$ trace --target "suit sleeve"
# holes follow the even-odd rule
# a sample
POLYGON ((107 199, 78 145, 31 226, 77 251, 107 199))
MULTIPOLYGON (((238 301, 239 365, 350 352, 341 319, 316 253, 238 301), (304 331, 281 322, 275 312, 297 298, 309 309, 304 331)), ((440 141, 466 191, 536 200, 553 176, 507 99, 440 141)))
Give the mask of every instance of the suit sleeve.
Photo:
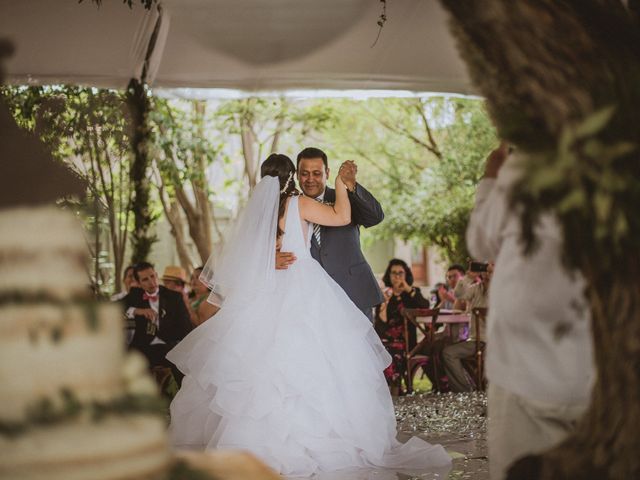
POLYGON ((365 227, 371 227, 380 223, 384 218, 384 213, 380 204, 371 193, 359 184, 356 183, 356 187, 354 192, 349 192, 349 198, 352 210, 352 222, 365 227))
POLYGON ((500 170, 496 179, 482 179, 478 185, 474 208, 471 214, 466 236, 467 244, 470 252, 475 259, 482 261, 495 260, 500 250, 507 225, 513 218, 514 214, 511 210, 508 197, 515 182, 520 178, 521 170, 518 159, 514 156, 510 155, 500 170))
POLYGON ((176 300, 177 306, 177 317, 179 328, 178 337, 180 340, 186 336, 193 328, 188 310, 186 306, 182 297, 178 296, 176 300))
POLYGON ((124 296, 119 302, 123 310, 123 326, 128 346, 132 346, 139 345, 145 329, 140 326, 140 321, 133 313, 136 303, 134 297, 135 292, 132 288, 131 291, 124 296))

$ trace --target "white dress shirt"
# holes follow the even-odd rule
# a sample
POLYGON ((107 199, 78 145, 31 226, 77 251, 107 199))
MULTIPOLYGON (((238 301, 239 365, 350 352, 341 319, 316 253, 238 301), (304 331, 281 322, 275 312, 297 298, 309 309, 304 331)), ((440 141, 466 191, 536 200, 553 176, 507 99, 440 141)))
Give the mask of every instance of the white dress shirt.
MULTIPOLYGON (((150 308, 156 312, 156 316, 153 322, 156 326, 157 329, 159 329, 159 289, 153 293, 147 295, 151 296, 155 296, 157 300, 148 300, 150 308)), ((135 316, 135 307, 129 307, 126 312, 126 316, 132 320, 135 316)), ((155 336, 151 343, 152 344, 166 344, 163 340, 156 336, 155 336)))
POLYGON ((478 186, 475 205, 467 232, 467 243, 470 251, 476 259, 484 261, 496 260, 489 294, 486 372, 489 381, 515 394, 548 403, 566 405, 587 404, 595 375, 593 359, 589 306, 584 295, 585 282, 580 274, 567 272, 561 262, 563 236, 556 218, 549 214, 542 216, 535 230, 540 245, 530 256, 524 256, 520 239, 520 216, 509 208, 508 196, 510 188, 519 177, 518 156, 512 155, 504 162, 497 179, 483 179, 478 186))
MULTIPOLYGON (((464 300, 467 305, 467 311, 470 312, 476 308, 488 308, 488 289, 484 284, 477 282, 470 276, 466 275, 458 281, 453 293, 457 299, 464 300)), ((478 321, 479 332, 476 332, 475 321, 472 317, 469 327, 469 335, 466 341, 476 341, 476 335, 481 342, 486 342, 486 329, 485 320, 481 319, 478 321)))

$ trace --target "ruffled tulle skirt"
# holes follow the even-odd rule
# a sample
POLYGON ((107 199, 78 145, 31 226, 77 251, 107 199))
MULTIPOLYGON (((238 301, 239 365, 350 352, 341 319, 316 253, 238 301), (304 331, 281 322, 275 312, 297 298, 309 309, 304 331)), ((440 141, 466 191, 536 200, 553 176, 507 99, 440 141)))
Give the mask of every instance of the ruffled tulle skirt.
POLYGON ((171 439, 175 448, 204 449, 244 449, 252 452, 277 471, 286 475, 306 475, 355 467, 377 467, 423 469, 450 464, 450 458, 443 448, 414 437, 404 445, 396 440, 396 424, 393 405, 383 373, 391 361, 369 321, 314 259, 299 259, 288 271, 278 271, 276 284, 270 290, 249 298, 233 295, 215 316, 194 330, 166 356, 186 375, 181 388, 171 405, 171 439))

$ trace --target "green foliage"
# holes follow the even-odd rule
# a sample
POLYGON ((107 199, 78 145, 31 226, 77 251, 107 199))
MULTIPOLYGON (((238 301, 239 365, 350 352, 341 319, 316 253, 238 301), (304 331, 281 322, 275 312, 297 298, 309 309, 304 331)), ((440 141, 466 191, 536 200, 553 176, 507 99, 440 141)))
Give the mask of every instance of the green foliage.
POLYGON ((327 128, 336 121, 336 114, 331 102, 314 102, 296 101, 285 98, 252 97, 244 99, 223 101, 214 111, 213 116, 218 131, 224 135, 239 135, 248 134, 253 141, 257 160, 261 162, 273 151, 287 154, 293 158, 302 149, 301 145, 305 145, 313 138, 313 134, 327 128))
POLYGON ((464 262, 468 256, 465 240, 465 233, 474 198, 476 186, 481 176, 486 155, 496 145, 496 136, 481 101, 474 99, 433 97, 428 99, 377 99, 364 102, 342 101, 336 102, 335 124, 325 132, 325 141, 334 160, 334 170, 340 162, 353 157, 360 165, 358 176, 360 182, 380 200, 385 211, 385 221, 372 230, 377 238, 408 238, 418 243, 438 246, 449 262, 464 262))
POLYGON ((129 177, 134 190, 131 207, 134 218, 134 228, 132 232, 132 246, 131 263, 147 261, 152 245, 157 241, 157 237, 152 231, 152 227, 158 217, 153 214, 150 198, 150 181, 149 183, 151 158, 149 154, 152 133, 147 118, 151 109, 149 94, 146 87, 139 81, 132 78, 127 89, 126 99, 131 116, 132 131, 130 140, 133 157, 129 177))
MULTIPOLYGON (((382 202, 387 217, 381 225, 364 234, 363 238, 401 238, 439 247, 448 261, 463 262, 467 256, 464 235, 485 156, 497 142, 481 101, 473 99, 432 97, 428 98, 353 100, 295 100, 284 98, 258 98, 205 102, 156 98, 138 85, 132 85, 128 97, 122 92, 74 87, 8 87, 4 92, 11 97, 14 114, 23 127, 38 131, 60 159, 76 166, 110 166, 112 173, 107 175, 102 190, 99 170, 82 169, 92 186, 85 214, 94 239, 111 224, 106 212, 117 210, 116 219, 133 231, 134 242, 141 241, 134 256, 146 255, 153 239, 144 228, 160 216, 149 188, 155 183, 170 202, 179 201, 189 221, 189 233, 194 234, 199 213, 207 214, 204 202, 216 203, 236 194, 241 201, 246 195, 252 174, 255 181, 260 162, 273 150, 294 156, 305 146, 315 145, 328 152, 332 173, 345 159, 356 159, 360 166, 357 179, 382 202), (157 166, 159 178, 149 174, 149 163, 157 166), (144 124, 141 131, 131 132, 131 123, 144 124), (144 160, 136 167, 132 150, 144 160), (130 214, 137 211, 137 224, 130 214), (136 195, 132 193, 133 184, 137 186, 136 195), (109 191, 115 199, 108 200, 109 191)), ((95 246, 96 272, 112 265, 105 249, 95 246)), ((201 244, 211 245, 212 241, 192 238, 198 250, 204 250, 201 244)))
POLYGON ((94 261, 92 282, 97 294, 113 276, 104 273, 115 266, 115 277, 119 277, 128 231, 131 227, 129 214, 132 190, 129 175, 131 165, 129 119, 122 91, 69 86, 29 87, 6 86, 0 89, 0 94, 8 105, 19 126, 37 134, 50 149, 55 158, 65 163, 87 182, 88 190, 84 203, 77 205, 68 205, 75 211, 81 211, 91 237, 88 242, 94 261), (102 247, 104 235, 110 236, 110 249, 102 247), (105 253, 111 249, 111 256, 105 253))
POLYGON ((529 251, 535 247, 534 227, 543 213, 555 214, 564 233, 563 262, 570 268, 579 269, 592 283, 609 276, 628 282, 637 281, 637 253, 640 249, 640 216, 636 213, 640 202, 640 129, 640 19, 637 1, 627 3, 598 1, 562 2, 497 2, 492 15, 486 16, 484 2, 440 1, 451 15, 454 34, 475 84, 485 98, 501 137, 516 145, 521 153, 524 176, 513 192, 513 201, 522 215, 522 229, 525 246, 529 251))
MULTIPOLYGON (((629 236, 634 232, 640 232, 640 221, 624 207, 631 201, 636 206, 640 200, 640 181, 636 175, 629 175, 637 166, 638 145, 628 141, 609 141, 602 139, 617 112, 613 106, 607 106, 586 117, 583 121, 566 126, 560 134, 556 151, 529 157, 529 161, 523 163, 526 174, 511 194, 513 202, 527 207, 526 216, 521 226, 526 249, 531 252, 536 246, 534 226, 539 215, 553 208, 562 225, 568 242, 579 242, 586 250, 603 253, 597 257, 602 267, 611 268, 624 256, 624 252, 637 247, 637 238, 629 236)), ((565 262, 569 268, 578 268, 582 260, 578 249, 565 252, 565 262)))
POLYGON ((221 155, 222 151, 221 139, 211 134, 212 125, 210 120, 198 114, 194 102, 154 98, 150 117, 151 125, 154 131, 153 144, 156 149, 154 157, 162 173, 166 177, 168 185, 183 185, 192 182, 209 190, 206 175, 206 169, 213 164, 216 158, 228 163, 228 158, 221 155))

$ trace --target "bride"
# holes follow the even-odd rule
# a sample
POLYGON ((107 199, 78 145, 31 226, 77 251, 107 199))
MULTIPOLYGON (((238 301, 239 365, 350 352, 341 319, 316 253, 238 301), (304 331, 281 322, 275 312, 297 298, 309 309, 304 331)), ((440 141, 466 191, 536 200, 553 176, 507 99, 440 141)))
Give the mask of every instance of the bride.
POLYGON ((222 307, 215 317, 199 326, 166 356, 185 374, 181 389, 171 404, 171 439, 176 448, 201 449, 241 449, 251 451, 277 471, 286 475, 307 476, 316 473, 356 467, 382 467, 398 469, 427 469, 449 465, 450 457, 440 445, 431 445, 415 436, 403 445, 397 441, 394 409, 383 371, 391 361, 369 321, 310 254, 310 242, 314 223, 330 226, 346 225, 350 222, 351 210, 345 185, 336 177, 336 201, 333 207, 297 194, 294 181, 295 165, 286 155, 273 154, 261 166, 262 177, 228 239, 214 269, 208 261, 203 276, 212 288, 210 300, 222 307), (297 261, 286 270, 275 270, 275 253, 277 246, 296 255, 297 261))

